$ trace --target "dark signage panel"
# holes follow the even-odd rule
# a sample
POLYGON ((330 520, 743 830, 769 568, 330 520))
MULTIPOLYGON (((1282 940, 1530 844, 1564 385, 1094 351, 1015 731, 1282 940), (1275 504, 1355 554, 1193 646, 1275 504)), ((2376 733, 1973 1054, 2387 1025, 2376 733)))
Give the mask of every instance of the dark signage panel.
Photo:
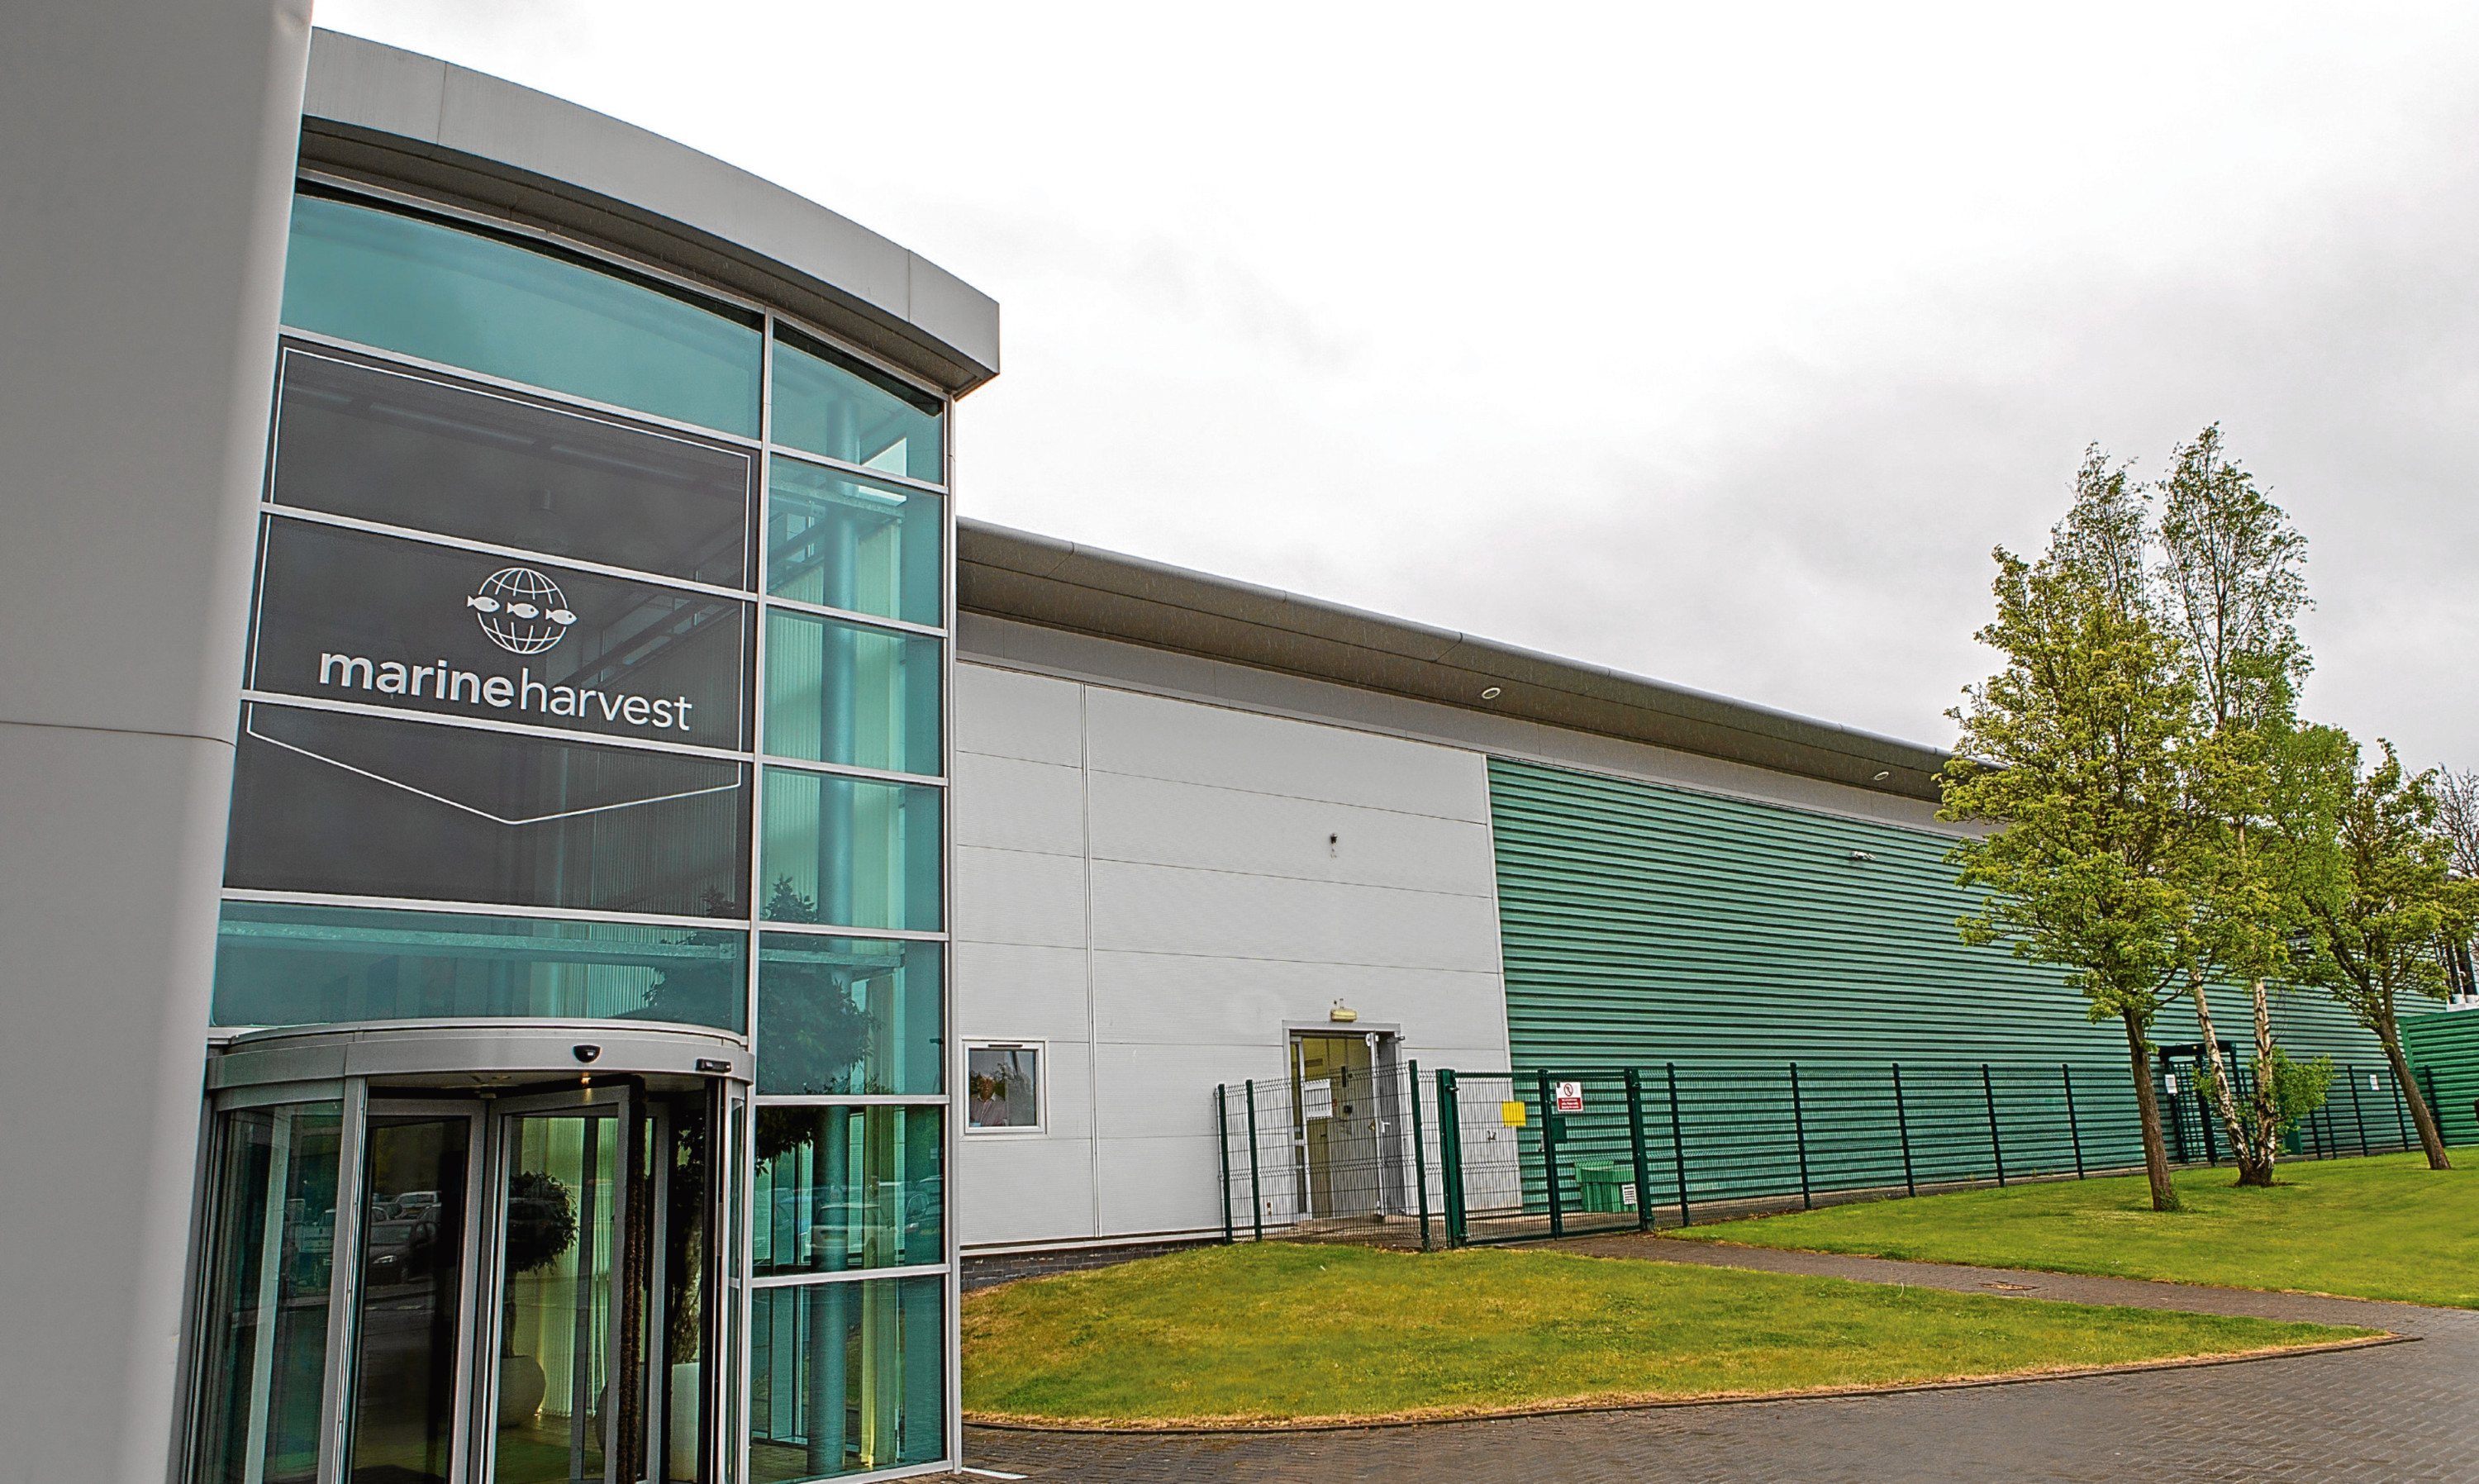
POLYGON ((751 643, 752 604, 704 593, 275 516, 268 520, 246 686, 254 690, 433 714, 737 751, 747 747, 743 704, 751 643))
POLYGON ((282 354, 271 497, 277 503, 723 587, 751 586, 756 455, 751 450, 579 413, 408 370, 381 369, 340 353, 288 346, 282 354))
POLYGON ((749 863, 749 766, 739 762, 256 704, 244 705, 233 794, 225 884, 239 888, 695 916, 746 917, 749 863))

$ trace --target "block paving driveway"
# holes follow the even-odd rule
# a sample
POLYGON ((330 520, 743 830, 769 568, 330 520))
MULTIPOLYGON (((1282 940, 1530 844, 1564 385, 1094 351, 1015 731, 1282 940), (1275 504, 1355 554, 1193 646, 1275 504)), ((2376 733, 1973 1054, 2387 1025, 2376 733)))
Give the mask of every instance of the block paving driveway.
POLYGON ((2380 1327, 2416 1340, 2352 1351, 2135 1373, 1878 1395, 1675 1407, 1319 1433, 1182 1436, 1060 1434, 966 1427, 965 1466, 1045 1481, 1311 1481, 1438 1480, 1461 1484, 1587 1484, 1591 1481, 2070 1481, 2479 1480, 2479 1313, 2368 1301, 1724 1246, 1629 1235, 1558 1242, 1563 1251, 1815 1274, 2043 1299, 2135 1306, 2380 1327))

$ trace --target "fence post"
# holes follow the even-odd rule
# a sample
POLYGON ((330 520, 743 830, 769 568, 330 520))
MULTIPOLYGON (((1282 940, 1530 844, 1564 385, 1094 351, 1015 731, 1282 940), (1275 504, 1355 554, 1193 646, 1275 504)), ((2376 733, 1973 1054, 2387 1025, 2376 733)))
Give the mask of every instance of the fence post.
POLYGON ((1246 1126, 1248 1135, 1252 1221, 1255 1241, 1261 1243, 1264 1240, 1263 1220, 1264 1207, 1260 1181, 1256 1106, 1254 1098, 1253 1078, 1244 1083, 1247 1105, 1246 1126))
POLYGON ((2358 1134, 2359 1153, 2362 1158, 2368 1154, 2363 1108, 2360 1097, 2357 1068, 2353 1065, 2345 1069, 2351 1089, 2355 1122, 2358 1134))
POLYGON ((1422 1121, 1420 1115, 1418 1071, 1417 1060, 1408 1062, 1408 1088, 1411 1105, 1417 1198, 1421 1250, 1425 1252, 1432 1250, 1429 1229, 1430 1215, 1426 1190, 1425 1160, 1422 1121))
POLYGON ((2443 1138, 2445 1113, 2437 1096, 2432 1067, 2422 1065, 2417 1069, 2431 1118, 2435 1122, 2441 1141, 2443 1138))
POLYGON ((1895 1062, 1891 1064, 1900 1142, 1904 1169, 1906 1193, 1915 1197, 1917 1193, 1912 1150, 1907 1128, 1907 1117, 1900 1063, 1895 1062))
POLYGON ((2396 1074, 2390 1078, 2391 1088, 2396 1113, 2397 1129, 2405 1153, 2414 1145, 2408 1123, 2405 1098, 2399 1078, 2396 1074))
POLYGON ((1989 1063, 1982 1062, 1983 1088, 1997 1177, 2001 1189, 2007 1186, 1989 1063))
POLYGON ((1227 1085, 1217 1085, 1215 1089, 1222 1223, 1226 1245, 1234 1243, 1235 1237, 1231 1198, 1231 1174, 1228 1142, 1227 1085))
POLYGON ((1563 1239, 1563 1216, 1557 1153, 1557 1117, 1550 1072, 1539 1068, 1537 1075, 1538 1093, 1543 1118, 1541 1138, 1548 1209, 1550 1238, 1563 1239))
POLYGON ((1467 1239, 1460 1141, 1460 1125, 1456 1073, 1451 1069, 1440 1069, 1436 1074, 1441 1130, 1442 1184, 1448 1248, 1460 1247, 1467 1239))
POLYGON ((1641 1079, 1639 1070, 1630 1066, 1625 1072, 1630 1139, 1639 1231, 1651 1229, 1647 1151, 1643 1113, 1641 1079))
POLYGON ((1808 1159, 1803 1121, 1803 1111, 1798 1066, 1795 1061, 1789 1063, 1790 1087, 1793 1105, 1794 1124, 1801 1180, 1803 1210, 1813 1210, 1808 1159))
POLYGON ((1683 1150, 1683 1133, 1674 1063, 1665 1063, 1674 1148, 1674 1166, 1676 1183, 1676 1195, 1681 1226, 1692 1224, 1683 1150))
POLYGON ((2074 1095, 2072 1087, 2070 1064, 2061 1063, 2061 1073, 2078 1179, 2085 1178, 2084 1159, 2080 1139, 2080 1133, 2074 1095))

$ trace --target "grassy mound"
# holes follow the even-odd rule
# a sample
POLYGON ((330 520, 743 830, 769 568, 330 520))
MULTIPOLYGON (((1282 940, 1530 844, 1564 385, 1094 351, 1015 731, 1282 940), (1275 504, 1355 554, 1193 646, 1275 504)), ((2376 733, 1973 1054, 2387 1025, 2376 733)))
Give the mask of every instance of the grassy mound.
POLYGON ((2012 1375, 2323 1343, 2372 1332, 2191 1314, 2050 1303, 1803 1277, 1531 1251, 1480 1250, 1432 1255, 1279 1244, 1212 1248, 984 1291, 965 1297, 962 1318, 966 1409, 974 1418, 1162 1425, 1443 1417, 1551 1406, 1802 1392, 2012 1375))
POLYGON ((2479 1309, 2479 1150, 2457 1151, 2455 1170, 2432 1172, 2418 1154, 2284 1164, 2271 1189, 2238 1189, 2230 1170, 2183 1171, 2175 1182, 2187 1210, 2155 1214, 2142 1177, 2043 1184, 1864 1204, 1693 1227, 1670 1235, 1778 1247, 2338 1294, 2479 1309))

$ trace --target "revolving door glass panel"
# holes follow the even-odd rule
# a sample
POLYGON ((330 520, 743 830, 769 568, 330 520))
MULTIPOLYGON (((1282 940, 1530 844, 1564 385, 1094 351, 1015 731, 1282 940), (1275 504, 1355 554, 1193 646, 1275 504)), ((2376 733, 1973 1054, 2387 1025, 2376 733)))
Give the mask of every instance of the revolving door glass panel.
POLYGON ((400 1093, 357 1105, 358 1082, 342 1100, 225 1109, 218 1113, 200 1319, 190 1479, 198 1484, 696 1484, 725 1476, 717 1468, 721 1262, 711 1233, 726 1202, 718 1181, 730 1163, 711 1149, 712 1087, 652 1092, 616 1087, 511 1100, 400 1093))
POLYGON ((609 1402, 616 1351, 615 1267, 621 1224, 621 1121, 607 1110, 511 1117, 503 1135, 502 1342, 494 1360, 496 1400, 492 1484, 544 1484, 605 1477, 609 1402))
POLYGON ((342 1119, 341 1102, 319 1101, 241 1110, 227 1114, 213 1189, 211 1253, 200 1346, 202 1370, 192 1478, 203 1484, 291 1484, 317 1479, 326 1414, 322 1406, 330 1319, 342 1119))
POLYGON ((364 1138, 359 1293, 353 1329, 352 1420, 345 1476, 357 1484, 446 1484, 453 1476, 462 1369, 470 1164, 475 1116, 471 1113, 404 1116, 372 1110, 364 1138))

